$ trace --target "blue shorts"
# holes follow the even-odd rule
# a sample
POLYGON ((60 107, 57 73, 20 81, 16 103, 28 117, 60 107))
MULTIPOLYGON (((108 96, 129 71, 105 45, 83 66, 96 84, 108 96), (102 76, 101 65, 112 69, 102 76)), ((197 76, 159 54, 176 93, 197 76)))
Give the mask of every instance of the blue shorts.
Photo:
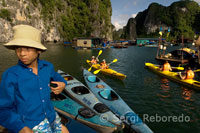
POLYGON ((41 123, 37 125, 32 129, 34 132, 35 133, 48 133, 46 132, 51 133, 61 133, 61 127, 62 129, 61 123, 61 119, 58 115, 56 112, 56 117, 54 121, 52 122, 54 123, 49 123, 49 122, 46 117, 41 123))

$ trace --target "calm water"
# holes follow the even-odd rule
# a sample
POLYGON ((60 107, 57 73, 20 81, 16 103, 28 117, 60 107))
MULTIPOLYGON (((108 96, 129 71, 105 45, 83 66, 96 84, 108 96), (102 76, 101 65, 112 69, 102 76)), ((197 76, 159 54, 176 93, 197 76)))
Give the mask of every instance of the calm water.
MULTIPOLYGON (((100 74, 97 75, 102 79, 114 89, 127 103, 147 124, 154 132, 159 133, 177 133, 200 132, 200 93, 158 76, 145 68, 144 65, 145 62, 151 62, 155 63, 154 58, 156 54, 156 48, 140 47, 133 46, 126 49, 108 49, 104 50, 99 60, 105 59, 109 62, 116 58, 119 62, 114 63, 110 66, 111 68, 127 75, 127 79, 123 81, 100 74), (191 120, 188 122, 189 118, 191 120)), ((72 75, 82 82, 84 82, 82 75, 82 68, 89 68, 85 61, 85 60, 90 58, 93 55, 98 55, 98 50, 77 50, 73 49, 69 46, 65 47, 62 45, 49 44, 45 46, 49 49, 41 55, 41 59, 43 59, 52 62, 54 65, 56 70, 60 69, 72 75)), ((17 59, 14 52, 6 49, 0 44, 0 75, 8 68, 13 65, 17 64, 17 59)), ((170 50, 175 48, 169 48, 170 50)))

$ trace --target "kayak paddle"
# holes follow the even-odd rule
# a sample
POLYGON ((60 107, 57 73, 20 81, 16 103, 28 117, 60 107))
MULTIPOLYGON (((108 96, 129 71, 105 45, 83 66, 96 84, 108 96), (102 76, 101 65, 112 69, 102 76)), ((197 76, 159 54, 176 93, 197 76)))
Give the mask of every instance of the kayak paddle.
MULTIPOLYGON (((171 67, 172 69, 183 70, 184 70, 184 67, 171 67)), ((156 65, 155 63, 155 66, 163 66, 161 65, 156 65)))

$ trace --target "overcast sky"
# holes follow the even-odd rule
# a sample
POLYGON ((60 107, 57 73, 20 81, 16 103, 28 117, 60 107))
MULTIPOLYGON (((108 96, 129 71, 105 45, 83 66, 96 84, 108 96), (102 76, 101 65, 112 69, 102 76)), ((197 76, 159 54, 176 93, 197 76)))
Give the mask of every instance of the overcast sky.
MULTIPOLYGON (((168 6, 172 3, 180 0, 111 0, 112 8, 112 14, 111 21, 114 26, 118 29, 121 28, 127 24, 129 18, 134 17, 138 14, 136 13, 143 11, 148 8, 149 4, 153 3, 154 2, 158 3, 164 6, 168 6)), ((200 0, 193 0, 195 1, 199 3, 200 3, 200 0)))

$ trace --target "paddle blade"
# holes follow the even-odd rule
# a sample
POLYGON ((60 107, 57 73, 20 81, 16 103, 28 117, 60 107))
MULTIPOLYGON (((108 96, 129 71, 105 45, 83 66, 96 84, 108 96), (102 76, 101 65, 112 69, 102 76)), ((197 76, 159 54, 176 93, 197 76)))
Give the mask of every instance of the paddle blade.
POLYGON ((102 50, 100 50, 97 57, 95 58, 97 58, 102 54, 102 50))
POLYGON ((115 59, 112 61, 114 63, 118 61, 119 60, 115 59))
POLYGON ((200 69, 196 69, 198 70, 194 70, 194 72, 200 72, 200 69))
POLYGON ((107 65, 109 65, 118 61, 119 60, 115 59, 110 63, 107 65))
POLYGON ((101 69, 97 70, 92 73, 95 74, 95 75, 99 73, 101 70, 101 69))
POLYGON ((102 54, 102 50, 100 50, 98 54, 98 56, 102 54))
POLYGON ((87 70, 90 72, 92 68, 92 66, 87 70))
POLYGON ((177 67, 178 70, 184 70, 184 68, 182 67, 177 67))
POLYGON ((172 69, 183 70, 184 70, 184 67, 171 67, 172 69))

